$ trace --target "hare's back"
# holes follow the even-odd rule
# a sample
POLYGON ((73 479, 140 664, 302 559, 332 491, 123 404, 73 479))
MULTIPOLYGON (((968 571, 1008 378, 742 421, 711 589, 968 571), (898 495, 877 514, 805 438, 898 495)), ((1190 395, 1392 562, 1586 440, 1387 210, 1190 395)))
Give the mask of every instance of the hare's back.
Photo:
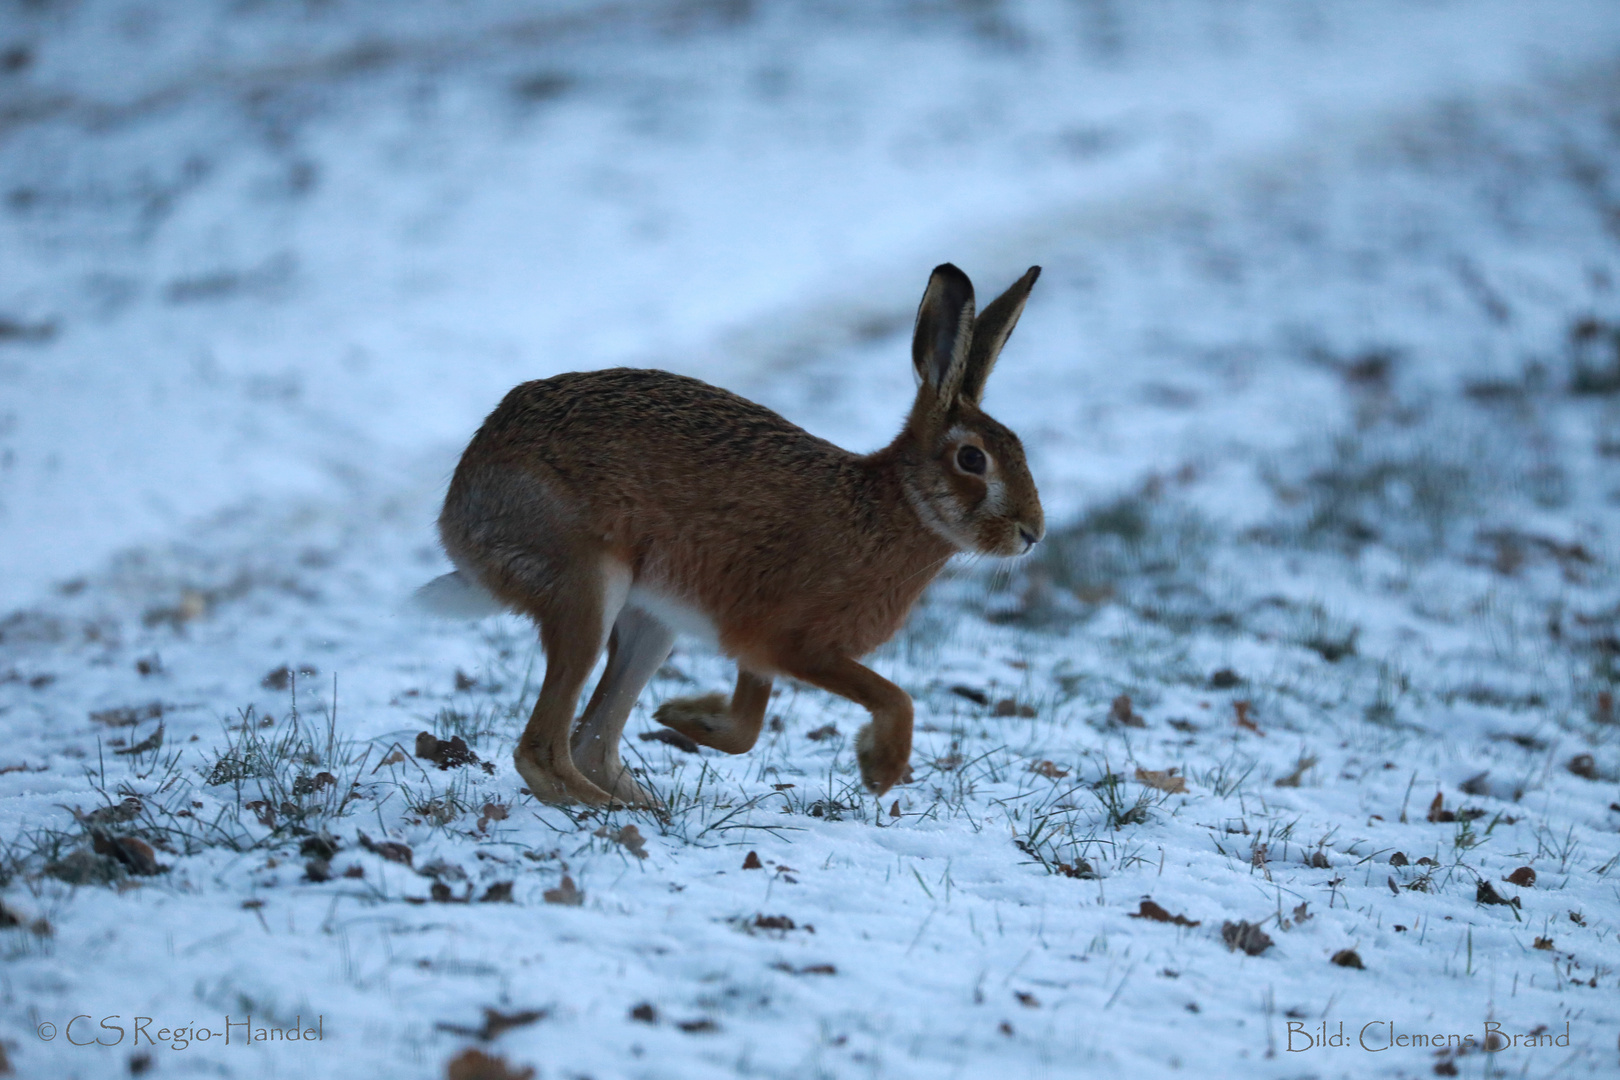
POLYGON ((794 425, 768 408, 696 379, 663 371, 622 368, 566 374, 522 384, 509 393, 478 434, 489 450, 547 464, 578 479, 610 472, 623 481, 679 480, 701 488, 745 480, 749 475, 772 476, 778 483, 810 479, 823 470, 838 472, 850 454, 794 425))

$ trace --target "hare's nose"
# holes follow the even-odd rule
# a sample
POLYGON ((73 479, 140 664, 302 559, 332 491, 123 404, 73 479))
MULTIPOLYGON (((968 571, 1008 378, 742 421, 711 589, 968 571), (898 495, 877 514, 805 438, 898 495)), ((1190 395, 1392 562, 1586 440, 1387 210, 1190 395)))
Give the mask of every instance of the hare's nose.
POLYGON ((1038 542, 1038 537, 1026 528, 1020 526, 1019 535, 1023 539, 1025 546, 1024 551, 1027 553, 1038 542))

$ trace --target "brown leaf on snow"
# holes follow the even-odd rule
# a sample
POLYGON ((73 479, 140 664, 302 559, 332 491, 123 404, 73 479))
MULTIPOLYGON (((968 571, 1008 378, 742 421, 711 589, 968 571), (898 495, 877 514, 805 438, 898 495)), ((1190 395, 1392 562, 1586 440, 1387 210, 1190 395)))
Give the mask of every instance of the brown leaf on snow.
POLYGON ((535 1075, 535 1068, 528 1066, 514 1068, 504 1058, 491 1056, 470 1047, 447 1064, 447 1080, 531 1080, 535 1075))
POLYGON ((1130 918, 1144 918, 1154 921, 1189 927, 1195 927, 1201 925, 1200 921, 1190 920, 1184 915, 1180 914, 1173 915, 1151 899, 1145 898, 1140 901, 1138 913, 1127 913, 1130 918))
POLYGON ((752 850, 748 852, 742 865, 742 869, 747 870, 752 870, 763 869, 763 864, 756 852, 752 850))
POLYGON ((1571 774, 1590 781, 1597 781, 1601 779, 1593 755, 1584 753, 1572 757, 1566 767, 1571 774))
POLYGON ((1232 703, 1235 715, 1234 724, 1239 727, 1264 737, 1265 734, 1250 717, 1251 702, 1247 700, 1237 700, 1232 703))
POLYGON ((1063 769, 1050 760, 1040 760, 1029 766, 1029 771, 1054 780, 1065 778, 1069 775, 1069 770, 1063 769))
POLYGON ((820 742, 838 735, 838 729, 835 724, 829 723, 805 733, 805 737, 810 740, 820 742))
POLYGON ((1222 932, 1223 940, 1232 951, 1240 950, 1251 956, 1260 955, 1275 943, 1257 924, 1252 924, 1245 921, 1223 923, 1222 932))
POLYGON ((413 865, 413 853, 411 848, 405 844, 391 841, 375 842, 362 832, 357 834, 361 846, 366 850, 379 855, 388 860, 405 865, 409 867, 413 865))
POLYGON ((154 876, 169 869, 156 861, 154 849, 144 841, 131 836, 110 836, 96 831, 93 835, 93 845, 95 853, 114 858, 131 873, 144 876, 154 876))
POLYGON ((1275 781, 1275 786, 1298 788, 1306 772, 1317 764, 1319 759, 1314 755, 1302 755, 1297 761, 1294 770, 1286 776, 1279 778, 1275 781))
POLYGON ((1125 726, 1143 728, 1147 726, 1145 720, 1132 710, 1132 701, 1129 695, 1122 694, 1113 699, 1108 718, 1109 722, 1125 726))
POLYGON ((1447 823, 1456 821, 1456 816, 1454 812, 1444 809, 1442 793, 1437 792, 1428 809, 1427 820, 1431 823, 1447 823))
POLYGON ((164 732, 164 725, 160 723, 156 731, 135 745, 114 751, 115 755, 124 756, 137 755, 161 748, 163 744, 164 732))
POLYGON ((94 711, 89 714, 89 719, 93 722, 103 724, 111 727, 134 726, 146 720, 161 718, 165 711, 165 705, 161 702, 154 702, 141 706, 130 706, 94 711))
POLYGON ((1360 970, 1364 970, 1364 965, 1357 952, 1351 949, 1344 949, 1335 953, 1331 958, 1332 963, 1339 966, 1360 970))
POLYGON ((609 839, 622 846, 637 858, 645 859, 649 856, 645 849, 645 841, 636 825, 631 824, 614 831, 605 825, 597 829, 593 835, 609 839))
POLYGON ((1160 771, 1143 769, 1139 766, 1135 771, 1135 779, 1142 784, 1170 793, 1185 793, 1187 790, 1184 778, 1175 774, 1175 768, 1160 771))
POLYGON ((1397 851, 1390 856, 1389 865, 1399 867, 1409 865, 1409 861, 1403 852, 1397 851))
POLYGON ((448 740, 440 740, 429 732, 423 731, 416 736, 414 755, 418 758, 432 762, 442 770, 484 763, 469 747, 461 736, 453 736, 448 740))
POLYGON ((507 820, 509 816, 509 808, 504 804, 493 802, 486 802, 482 808, 477 824, 477 828, 480 833, 484 833, 487 829, 488 824, 492 821, 500 821, 507 820))
POLYGON ((1536 880, 1536 874, 1534 870, 1526 865, 1518 868, 1504 878, 1503 880, 1520 887, 1534 887, 1536 880))
POLYGON ((586 895, 578 889, 570 875, 564 874, 558 887, 554 889, 546 890, 543 894, 544 902, 565 906, 581 906, 586 895))

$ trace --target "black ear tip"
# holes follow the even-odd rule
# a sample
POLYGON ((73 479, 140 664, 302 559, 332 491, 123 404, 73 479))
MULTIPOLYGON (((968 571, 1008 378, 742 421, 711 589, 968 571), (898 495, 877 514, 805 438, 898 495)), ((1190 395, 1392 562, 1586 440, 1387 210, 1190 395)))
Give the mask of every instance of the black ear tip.
POLYGON ((1026 274, 1030 284, 1032 285, 1038 280, 1043 268, 1037 265, 1030 267, 1026 274))
POLYGON ((934 268, 930 276, 929 290, 953 308, 973 300, 974 292, 972 283, 965 273, 952 263, 942 263, 934 268), (934 292, 937 287, 940 291, 934 292))

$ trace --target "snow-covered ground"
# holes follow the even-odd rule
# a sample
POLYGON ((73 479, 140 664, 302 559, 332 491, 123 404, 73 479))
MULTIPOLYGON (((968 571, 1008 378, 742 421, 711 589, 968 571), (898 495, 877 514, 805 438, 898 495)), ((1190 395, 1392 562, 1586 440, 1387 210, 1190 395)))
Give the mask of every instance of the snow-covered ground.
POLYGON ((1620 1068, 1620 576, 1620 17, 1609 3, 749 3, 745 1, 166 5, 90 0, 0 10, 0 901, 18 924, 0 931, 0 1044, 19 1075, 439 1076, 469 1045, 544 1077, 1612 1075, 1620 1068), (786 684, 761 747, 738 759, 641 740, 661 699, 729 685, 727 661, 683 643, 632 716, 627 746, 666 813, 569 814, 522 797, 508 757, 544 664, 525 624, 432 622, 403 601, 444 566, 430 523, 469 432, 512 383, 564 370, 630 363, 675 368, 739 390, 842 445, 870 449, 890 438, 912 394, 906 334, 929 267, 950 258, 991 295, 1032 262, 1046 270, 989 389, 987 408, 1024 437, 1053 531, 1035 559, 955 567, 873 664, 917 697, 916 780, 879 805, 858 791, 848 739, 863 720, 853 704, 786 684), (441 770, 411 754, 419 731, 461 736, 492 766, 441 770), (319 1039, 240 1045, 247 1013, 254 1031, 316 1022, 319 1039), (1521 1044, 1483 1053, 1488 1023, 1521 1044))

